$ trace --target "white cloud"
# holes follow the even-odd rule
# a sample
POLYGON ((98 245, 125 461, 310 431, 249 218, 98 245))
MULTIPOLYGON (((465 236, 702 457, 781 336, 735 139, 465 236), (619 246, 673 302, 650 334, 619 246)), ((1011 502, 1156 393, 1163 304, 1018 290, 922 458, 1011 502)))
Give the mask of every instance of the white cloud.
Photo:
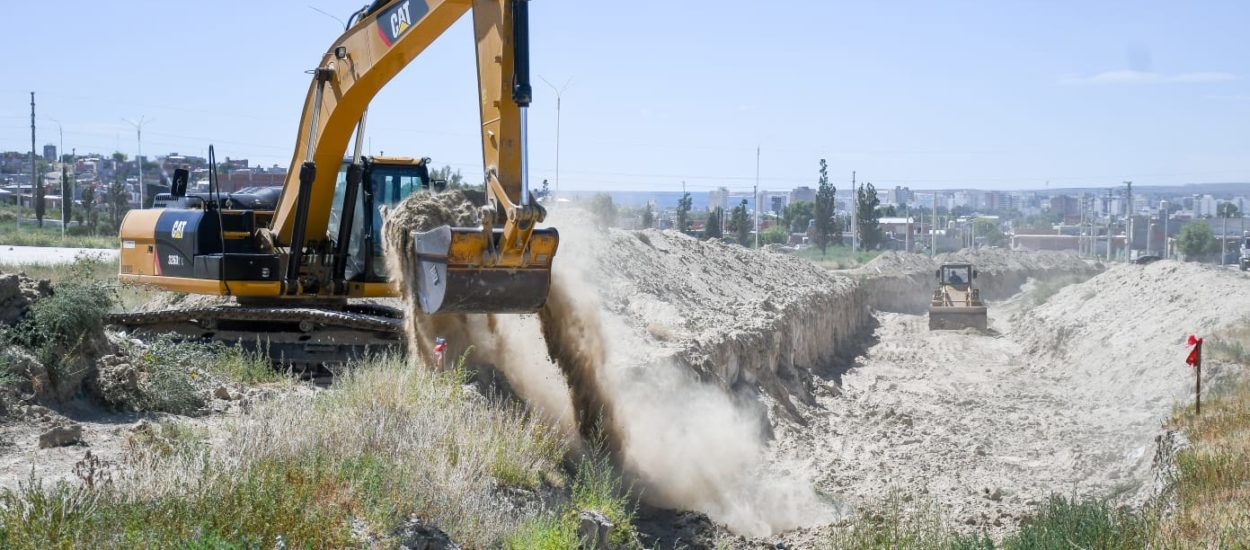
POLYGON ((1128 85, 1174 83, 1208 83, 1229 81, 1239 79, 1236 75, 1224 72, 1195 72, 1166 75, 1154 72, 1133 70, 1114 70, 1090 75, 1073 74, 1062 76, 1059 83, 1070 85, 1128 85))

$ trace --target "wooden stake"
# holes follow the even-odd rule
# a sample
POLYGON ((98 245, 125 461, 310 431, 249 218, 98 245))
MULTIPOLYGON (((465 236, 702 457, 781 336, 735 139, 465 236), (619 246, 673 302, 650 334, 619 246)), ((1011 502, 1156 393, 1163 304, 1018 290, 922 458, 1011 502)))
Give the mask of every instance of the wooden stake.
POLYGON ((1195 399, 1196 415, 1201 415, 1201 377, 1202 355, 1202 342, 1196 343, 1197 360, 1195 366, 1196 382, 1195 399))

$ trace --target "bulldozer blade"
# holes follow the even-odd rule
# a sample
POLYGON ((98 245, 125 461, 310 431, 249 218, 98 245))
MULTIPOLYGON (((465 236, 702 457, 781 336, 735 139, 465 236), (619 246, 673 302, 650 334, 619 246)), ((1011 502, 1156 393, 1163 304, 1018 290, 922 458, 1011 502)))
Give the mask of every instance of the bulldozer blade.
POLYGON ((987 308, 974 306, 970 307, 949 306, 945 307, 931 307, 929 311, 929 330, 956 330, 968 328, 973 328, 983 331, 988 330, 987 308))
MULTIPOLYGON (((546 302, 550 286, 551 260, 559 237, 554 229, 535 230, 531 239, 532 249, 520 266, 488 265, 483 260, 486 237, 480 229, 442 226, 429 231, 413 233, 418 266, 417 289, 421 309, 427 314, 448 313, 530 313, 538 311, 546 302)), ((491 238, 498 242, 500 231, 496 230, 491 238)))

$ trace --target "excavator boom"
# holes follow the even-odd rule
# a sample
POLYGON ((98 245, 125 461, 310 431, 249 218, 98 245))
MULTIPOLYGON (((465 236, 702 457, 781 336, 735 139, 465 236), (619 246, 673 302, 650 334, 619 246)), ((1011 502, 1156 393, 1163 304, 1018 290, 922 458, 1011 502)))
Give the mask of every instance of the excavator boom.
MULTIPOLYGON (((325 235, 338 172, 319 168, 339 165, 354 129, 359 136, 367 106, 381 88, 467 10, 472 13, 476 43, 484 171, 488 202, 480 228, 451 228, 450 239, 424 234, 413 235, 423 268, 419 270, 423 309, 429 314, 442 311, 485 312, 534 311, 544 303, 549 282, 551 261, 559 240, 554 229, 535 229, 546 213, 533 199, 528 188, 526 158, 526 110, 530 102, 528 59, 528 0, 394 0, 376 3, 352 17, 354 24, 333 44, 313 73, 289 175, 269 231, 269 241, 287 249, 286 294, 300 294, 309 250, 317 249, 325 235), (521 298, 515 293, 538 294, 521 298)), ((360 157, 358 138, 353 159, 360 157)))

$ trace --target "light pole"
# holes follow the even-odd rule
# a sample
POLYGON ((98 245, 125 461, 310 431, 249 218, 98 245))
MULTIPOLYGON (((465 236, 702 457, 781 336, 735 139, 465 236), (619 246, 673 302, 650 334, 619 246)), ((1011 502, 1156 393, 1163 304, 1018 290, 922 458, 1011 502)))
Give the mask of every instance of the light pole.
POLYGON ((756 179, 754 189, 753 191, 754 195, 753 201, 754 205, 754 218, 755 240, 755 248, 759 249, 759 221, 760 203, 759 188, 760 147, 757 145, 756 179))
MULTIPOLYGON (((64 240, 66 221, 64 218, 64 207, 66 183, 64 180, 66 179, 66 171, 64 168, 64 163, 61 161, 62 167, 62 224, 62 237, 64 240)), ((63 139, 63 127, 59 120, 49 117, 49 120, 55 123, 58 127, 59 146, 58 147, 58 161, 64 158, 63 139)))
POLYGON ((142 159, 141 136, 143 125, 152 121, 145 121, 145 116, 141 116, 138 122, 134 122, 126 119, 122 120, 133 126, 136 130, 138 151, 136 158, 136 162, 138 173, 138 191, 140 195, 140 203, 142 204, 145 191, 143 184, 143 172, 142 159))
POLYGON ((1131 263, 1131 245, 1133 234, 1133 215, 1132 192, 1132 181, 1123 181, 1126 186, 1126 197, 1125 212, 1126 216, 1125 223, 1125 263, 1131 263))
POLYGON ((561 101, 562 95, 570 86, 572 78, 567 79, 563 86, 558 88, 539 74, 539 78, 546 84, 553 89, 557 99, 557 115, 556 138, 555 171, 555 181, 556 179, 555 193, 558 197, 560 188, 559 165, 560 135, 561 101))

